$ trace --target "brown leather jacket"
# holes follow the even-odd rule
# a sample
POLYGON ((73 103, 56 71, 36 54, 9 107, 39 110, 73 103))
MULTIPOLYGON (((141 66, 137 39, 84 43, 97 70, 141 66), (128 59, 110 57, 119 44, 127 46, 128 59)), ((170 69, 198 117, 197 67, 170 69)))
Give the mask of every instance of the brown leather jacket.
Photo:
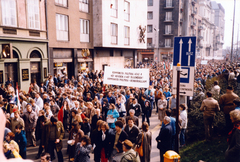
POLYGON ((232 92, 227 92, 227 93, 221 96, 219 101, 219 105, 224 108, 223 109, 223 110, 225 114, 229 114, 229 112, 235 109, 235 107, 233 103, 233 100, 239 97, 238 96, 238 95, 232 92))

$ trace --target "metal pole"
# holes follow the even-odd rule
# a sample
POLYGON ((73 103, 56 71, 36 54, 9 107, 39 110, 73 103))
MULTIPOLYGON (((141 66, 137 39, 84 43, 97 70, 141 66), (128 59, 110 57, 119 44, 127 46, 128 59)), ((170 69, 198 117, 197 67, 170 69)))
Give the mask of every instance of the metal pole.
POLYGON ((237 42, 237 48, 236 53, 237 61, 238 63, 238 44, 239 38, 238 40, 239 36, 239 23, 238 25, 238 29, 237 42))
POLYGON ((177 91, 176 98, 177 96, 176 101, 176 109, 177 113, 176 118, 176 128, 175 143, 175 150, 178 154, 179 152, 179 141, 178 143, 179 139, 178 133, 180 130, 178 125, 179 117, 179 109, 180 93, 180 73, 181 67, 179 62, 177 65, 177 91))
POLYGON ((230 55, 231 59, 231 64, 233 60, 233 46, 234 34, 234 30, 235 16, 235 8, 236 0, 234 0, 234 6, 233 19, 232 33, 232 38, 231 51, 231 57, 230 55))

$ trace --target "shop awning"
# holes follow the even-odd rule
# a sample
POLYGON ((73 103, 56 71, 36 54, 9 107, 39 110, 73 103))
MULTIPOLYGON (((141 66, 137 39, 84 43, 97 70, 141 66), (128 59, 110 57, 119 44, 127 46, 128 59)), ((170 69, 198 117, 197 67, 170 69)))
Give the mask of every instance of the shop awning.
POLYGON ((92 58, 82 59, 84 58, 78 58, 78 62, 92 62, 94 60, 92 58))
POLYGON ((70 62, 72 62, 72 59, 53 59, 53 62, 56 63, 70 62))
POLYGON ((145 54, 153 55, 155 53, 153 52, 141 52, 141 54, 147 55, 145 54))

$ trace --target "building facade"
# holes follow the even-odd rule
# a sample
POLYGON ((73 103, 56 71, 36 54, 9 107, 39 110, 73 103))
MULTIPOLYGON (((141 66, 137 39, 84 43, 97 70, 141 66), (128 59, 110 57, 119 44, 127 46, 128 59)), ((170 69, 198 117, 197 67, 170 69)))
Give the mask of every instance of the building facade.
POLYGON ((135 1, 137 0, 93 0, 93 8, 94 48, 94 70, 103 70, 105 65, 106 66, 116 67, 120 68, 126 66, 135 67, 138 61, 141 61, 141 58, 137 56, 141 54, 141 50, 146 49, 147 39, 146 40, 147 35, 146 31, 147 21, 147 0, 135 1))
POLYGON ((0 61, 0 84, 4 84, 8 79, 9 77, 12 78, 15 87, 17 81, 20 88, 25 91, 28 91, 29 85, 31 82, 36 81, 39 83, 44 80, 47 76, 48 66, 47 43, 48 43, 47 38, 45 8, 45 1, 33 0, 0 0, 1 15, 0 18, 0 45, 1 54, 0 61))
POLYGON ((149 61, 149 60, 160 61, 159 44, 159 6, 160 8, 159 0, 148 0, 147 23, 148 23, 147 28, 147 50, 142 56, 142 62, 149 61))
POLYGON ((180 0, 160 0, 159 17, 159 46, 160 60, 167 61, 172 61, 173 55, 173 47, 174 37, 179 35, 179 26, 180 26, 179 22, 180 16, 179 18, 180 6, 180 0))
POLYGON ((52 0, 47 2, 47 25, 48 29, 49 49, 49 69, 51 75, 60 75, 67 74, 68 77, 77 76, 79 70, 93 70, 93 22, 92 16, 93 12, 92 7, 92 0, 52 0))

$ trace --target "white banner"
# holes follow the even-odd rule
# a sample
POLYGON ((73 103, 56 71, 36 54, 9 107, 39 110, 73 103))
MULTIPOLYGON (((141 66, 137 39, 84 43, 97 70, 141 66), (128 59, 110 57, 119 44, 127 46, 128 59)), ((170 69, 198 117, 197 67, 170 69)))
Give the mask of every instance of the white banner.
POLYGON ((149 69, 128 69, 114 68, 106 66, 104 72, 104 78, 103 82, 104 84, 119 85, 124 86, 135 87, 148 88, 149 86, 149 69))

